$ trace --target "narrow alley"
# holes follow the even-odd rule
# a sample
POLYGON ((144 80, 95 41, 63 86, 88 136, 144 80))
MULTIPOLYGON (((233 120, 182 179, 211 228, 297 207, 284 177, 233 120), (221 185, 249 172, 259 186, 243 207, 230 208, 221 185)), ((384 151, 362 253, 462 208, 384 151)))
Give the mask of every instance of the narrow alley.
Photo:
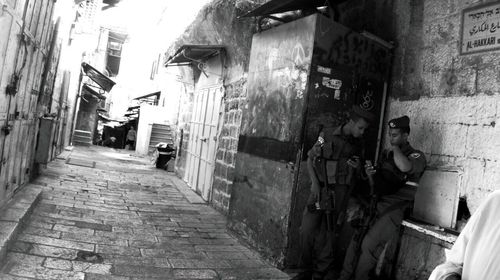
POLYGON ((477 234, 496 238, 476 238, 483 243, 462 245, 474 235, 478 218, 493 201, 500 207, 500 0, 361 0, 147 0, 0 0, 0 280, 38 279, 129 280, 158 279, 245 279, 339 280, 356 279, 389 280, 446 280, 447 268, 454 267, 453 275, 465 279, 500 279, 500 244, 500 219, 493 219, 477 234))
POLYGON ((287 275, 263 261, 258 255, 240 243, 227 232, 225 217, 206 204, 179 179, 163 170, 155 169, 148 159, 134 156, 126 151, 92 146, 88 147, 76 147, 71 151, 66 151, 48 165, 29 188, 42 188, 42 197, 22 230, 8 252, 0 275, 0 279, 107 279, 112 280, 135 279, 289 279, 287 275))

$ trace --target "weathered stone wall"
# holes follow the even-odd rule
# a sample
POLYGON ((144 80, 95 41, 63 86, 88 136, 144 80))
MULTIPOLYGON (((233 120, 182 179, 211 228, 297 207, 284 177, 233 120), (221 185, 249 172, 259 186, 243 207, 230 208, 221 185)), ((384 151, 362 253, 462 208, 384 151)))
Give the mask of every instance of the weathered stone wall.
POLYGON ((242 115, 242 107, 246 100, 246 89, 245 85, 246 79, 241 80, 226 86, 225 89, 225 97, 224 118, 221 131, 218 142, 219 144, 216 155, 215 170, 213 185, 212 202, 213 206, 227 214, 231 193, 232 184, 234 177, 235 159, 237 151, 238 141, 240 130, 242 115))
POLYGON ((412 118, 413 134, 412 141, 427 154, 431 166, 449 165, 458 167, 464 171, 460 185, 460 195, 467 197, 467 203, 473 212, 483 198, 492 190, 499 188, 500 178, 499 166, 500 152, 500 130, 496 125, 499 115, 500 63, 498 52, 487 52, 470 55, 459 55, 461 16, 461 11, 466 8, 486 1, 452 1, 429 1, 398 1, 394 9, 402 15, 397 21, 397 25, 401 26, 395 38, 399 45, 395 53, 393 74, 392 97, 389 104, 389 117, 406 113, 412 118), (418 14, 421 19, 412 21, 418 14))
MULTIPOLYGON (((216 154, 215 171, 212 189, 212 198, 211 202, 214 207, 224 213, 228 212, 235 162, 235 155, 237 151, 239 131, 241 122, 241 107, 245 100, 245 86, 249 60, 252 36, 256 30, 254 18, 237 18, 264 1, 254 1, 232 0, 227 1, 215 0, 204 8, 183 35, 169 48, 168 53, 173 54, 182 44, 201 44, 224 45, 226 49, 223 82, 225 91, 224 100, 223 122, 220 132, 216 154)), ((183 129, 184 133, 183 154, 187 153, 189 132, 189 119, 185 119, 183 129)), ((179 175, 184 176, 185 170, 185 162, 181 159, 177 165, 179 175)))
MULTIPOLYGON (((459 55, 462 9, 490 1, 432 0, 417 0, 381 1, 357 0, 348 2, 340 7, 340 21, 345 25, 359 31, 366 30, 384 39, 395 43, 392 74, 392 81, 389 92, 387 119, 406 114, 411 118, 412 131, 410 137, 412 144, 423 151, 426 155, 429 165, 436 167, 450 166, 462 171, 462 175, 458 186, 461 197, 467 197, 467 204, 473 213, 488 193, 500 187, 500 140, 500 128, 496 125, 499 117, 500 60, 498 50, 468 55, 459 55)), ((426 279, 434 266, 443 261, 444 246, 432 238, 405 232, 404 243, 398 264, 397 279, 426 279)))
POLYGON ((459 55, 461 15, 463 9, 488 1, 451 1, 447 0, 405 1, 358 1, 348 2, 340 8, 340 21, 345 25, 359 31, 366 30, 386 40, 395 42, 391 85, 389 95, 387 119, 405 114, 410 115, 412 128, 411 139, 412 143, 426 154, 430 165, 435 166, 454 166, 463 170, 460 194, 466 197, 471 210, 475 210, 482 198, 493 189, 497 189, 500 181, 499 163, 500 143, 496 140, 500 134, 500 130, 496 125, 499 115, 498 111, 500 82, 500 67, 499 52, 487 52, 470 55, 459 55), (364 16, 367 12, 375 14, 372 16, 364 16))

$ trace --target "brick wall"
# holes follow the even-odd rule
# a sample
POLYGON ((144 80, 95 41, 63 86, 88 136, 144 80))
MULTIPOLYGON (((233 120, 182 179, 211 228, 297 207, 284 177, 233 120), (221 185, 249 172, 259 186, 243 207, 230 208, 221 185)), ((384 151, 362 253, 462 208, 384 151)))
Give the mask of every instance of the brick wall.
POLYGON ((216 154, 215 171, 213 185, 212 205, 222 212, 227 214, 229 208, 229 204, 231 193, 232 184, 234 177, 235 157, 237 152, 238 140, 240 130, 242 115, 242 106, 246 101, 246 86, 245 88, 246 79, 242 79, 226 86, 225 87, 224 118, 218 142, 219 143, 216 154))

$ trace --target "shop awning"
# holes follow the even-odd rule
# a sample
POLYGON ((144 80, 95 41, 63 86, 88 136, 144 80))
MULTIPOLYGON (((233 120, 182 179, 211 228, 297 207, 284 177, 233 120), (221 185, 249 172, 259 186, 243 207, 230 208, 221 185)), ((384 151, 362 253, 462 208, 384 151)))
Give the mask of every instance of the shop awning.
POLYGON ((127 111, 131 111, 140 109, 140 106, 130 106, 132 107, 128 107, 127 111))
POLYGON ((116 121, 102 114, 98 113, 98 116, 100 120, 109 121, 107 122, 112 121, 116 121))
POLYGON ((240 17, 247 17, 264 16, 274 14, 282 13, 290 11, 302 10, 320 7, 326 6, 329 4, 332 6, 346 1, 348 0, 272 0, 245 14, 240 17))
POLYGON ((142 103, 145 103, 153 105, 158 105, 159 99, 160 99, 161 91, 157 91, 159 92, 155 92, 151 93, 141 96, 135 98, 132 100, 137 100, 142 103))
POLYGON ((128 121, 128 119, 114 119, 105 115, 106 114, 100 113, 98 111, 98 116, 99 120, 105 121, 106 122, 110 122, 123 123, 128 121))
POLYGON ((104 90, 108 93, 116 83, 87 63, 83 62, 81 65, 85 74, 96 83, 104 90))
POLYGON ((183 45, 176 51, 174 55, 170 56, 167 60, 165 64, 166 67, 171 66, 175 66, 190 65, 194 62, 200 62, 206 60, 219 54, 225 50, 224 46, 220 45, 183 45))
POLYGON ((84 84, 82 88, 82 95, 87 94, 89 94, 99 99, 99 100, 103 100, 107 98, 103 95, 99 93, 90 87, 86 84, 84 84))
POLYGON ((159 98, 161 93, 161 91, 157 91, 159 92, 156 92, 148 94, 134 98, 134 100, 139 100, 144 99, 155 96, 157 98, 159 98))

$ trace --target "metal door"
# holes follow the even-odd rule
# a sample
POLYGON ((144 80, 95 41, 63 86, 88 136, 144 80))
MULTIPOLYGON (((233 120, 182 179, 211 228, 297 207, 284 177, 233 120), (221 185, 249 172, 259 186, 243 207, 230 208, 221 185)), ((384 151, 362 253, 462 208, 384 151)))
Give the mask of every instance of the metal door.
POLYGON ((255 34, 253 38, 248 72, 246 105, 242 107, 242 123, 235 162, 234 178, 229 209, 229 226, 239 234, 252 238, 251 242, 257 242, 262 253, 277 263, 282 262, 284 250, 287 244, 287 231, 295 171, 295 164, 300 154, 301 136, 306 94, 313 50, 315 23, 315 17, 307 17, 255 34))
POLYGON ((217 144, 217 137, 220 112, 220 108, 222 97, 222 93, 220 85, 215 87, 203 88, 195 92, 195 98, 193 116, 190 126, 189 143, 187 165, 186 180, 191 188, 201 195, 204 200, 209 201, 214 168, 215 155, 217 144))

